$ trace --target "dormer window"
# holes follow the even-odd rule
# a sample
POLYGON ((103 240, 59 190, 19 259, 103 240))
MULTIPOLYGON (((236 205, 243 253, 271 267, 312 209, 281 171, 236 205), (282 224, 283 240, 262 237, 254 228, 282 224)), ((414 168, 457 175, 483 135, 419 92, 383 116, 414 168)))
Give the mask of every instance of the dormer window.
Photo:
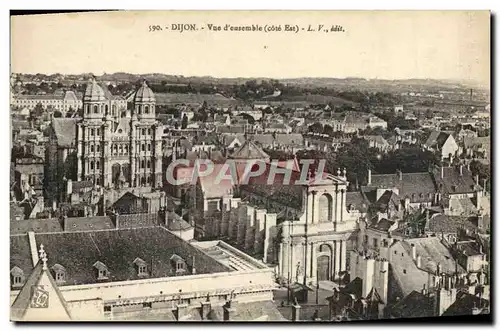
POLYGON ((109 278, 109 273, 108 269, 106 265, 99 261, 98 261, 92 266, 96 269, 97 273, 97 279, 100 280, 105 280, 109 278))
POLYGON ((11 283, 13 287, 21 287, 24 283, 25 278, 23 270, 16 266, 14 266, 11 270, 10 272, 11 276, 11 283))
POLYGON ((181 273, 186 271, 186 264, 184 260, 179 256, 175 254, 173 255, 172 255, 171 259, 170 259, 172 263, 176 273, 181 273))
POLYGON ((54 278, 58 284, 66 282, 66 269, 62 266, 60 264, 56 264, 51 268, 54 274, 54 278))
POLYGON ((139 277, 148 276, 147 265, 145 261, 139 258, 136 258, 133 262, 136 267, 137 273, 139 277))

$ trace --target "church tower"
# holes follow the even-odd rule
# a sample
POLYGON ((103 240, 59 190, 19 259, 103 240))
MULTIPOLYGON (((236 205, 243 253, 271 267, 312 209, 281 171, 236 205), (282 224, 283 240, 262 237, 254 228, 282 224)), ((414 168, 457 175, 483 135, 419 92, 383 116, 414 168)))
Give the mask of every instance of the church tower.
POLYGON ((102 174, 106 172, 104 160, 109 143, 105 141, 105 137, 103 125, 103 119, 109 111, 109 106, 105 96, 104 90, 100 87, 94 78, 91 78, 88 83, 86 89, 83 99, 83 120, 77 125, 77 161, 78 165, 77 174, 79 180, 89 180, 99 185, 105 185, 102 174))

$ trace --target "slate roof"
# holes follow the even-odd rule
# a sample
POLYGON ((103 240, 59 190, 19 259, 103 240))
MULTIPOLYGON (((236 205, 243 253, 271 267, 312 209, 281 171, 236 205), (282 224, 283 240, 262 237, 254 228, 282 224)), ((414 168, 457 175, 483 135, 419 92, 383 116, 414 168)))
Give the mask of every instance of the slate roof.
POLYGON ((66 148, 70 147, 75 146, 77 123, 78 119, 72 118, 52 118, 52 127, 56 136, 58 145, 66 148))
POLYGON ((450 134, 440 131, 432 131, 429 136, 425 143, 426 146, 430 147, 434 147, 441 148, 446 141, 450 135, 450 134))
MULTIPOLYGON (((67 285, 97 283, 97 273, 93 266, 98 261, 102 262, 108 269, 110 273, 108 281, 121 281, 139 279, 133 261, 138 257, 142 259, 148 263, 148 272, 151 278, 165 277, 175 275, 175 269, 169 260, 174 253, 180 256, 188 263, 188 274, 191 269, 192 258, 195 257, 197 273, 202 274, 231 271, 228 268, 188 243, 172 234, 162 227, 145 227, 133 229, 107 230, 88 232, 83 232, 35 234, 37 244, 43 244, 52 264, 59 264, 66 269, 67 285)), ((26 234, 25 236, 11 236, 11 265, 17 265, 28 275, 32 270, 29 241, 26 234)))
POLYGON ((379 198, 375 203, 374 206, 377 210, 381 212, 385 212, 391 207, 398 207, 401 203, 401 198, 394 192, 390 190, 386 190, 379 198))
POLYGON ((475 241, 468 241, 466 242, 457 242, 455 247, 453 248, 455 249, 466 256, 470 256, 483 255, 480 252, 479 244, 475 241))
POLYGON ((465 229, 474 230, 478 228, 473 224, 473 219, 468 217, 458 217, 448 216, 441 214, 436 214, 429 218, 429 220, 426 225, 426 230, 433 233, 446 233, 456 233, 459 227, 464 227, 465 229))

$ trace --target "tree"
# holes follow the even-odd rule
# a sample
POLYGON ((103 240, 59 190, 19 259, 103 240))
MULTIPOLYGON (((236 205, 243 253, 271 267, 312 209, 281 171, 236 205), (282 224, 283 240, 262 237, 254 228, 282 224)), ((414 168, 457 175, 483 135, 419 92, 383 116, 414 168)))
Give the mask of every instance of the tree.
POLYGON ((56 118, 60 118, 62 117, 62 113, 58 110, 56 110, 55 112, 54 110, 53 117, 56 118))
POLYGON ((321 123, 317 122, 309 126, 309 132, 314 133, 323 133, 323 125, 321 123))
POLYGON ((486 180, 487 184, 486 183, 486 188, 489 192, 491 185, 490 186, 491 175, 491 171, 490 167, 476 160, 474 160, 470 163, 470 167, 472 175, 474 176, 478 175, 479 177, 480 182, 482 183, 482 181, 486 180))
POLYGON ((186 129, 188 124, 188 119, 185 113, 182 119, 181 126, 182 129, 186 129))
POLYGON ((330 137, 333 133, 333 127, 327 124, 326 124, 323 129, 323 134, 329 135, 330 137))

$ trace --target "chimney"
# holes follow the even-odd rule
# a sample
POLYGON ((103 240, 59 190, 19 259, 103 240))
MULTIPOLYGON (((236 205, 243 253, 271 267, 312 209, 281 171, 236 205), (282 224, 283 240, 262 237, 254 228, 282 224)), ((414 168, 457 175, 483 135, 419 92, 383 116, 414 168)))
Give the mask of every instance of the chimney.
POLYGON ((463 176, 463 165, 460 165, 459 168, 460 176, 463 176))
POLYGON ((176 318, 179 322, 181 320, 188 315, 188 304, 184 303, 185 304, 178 304, 177 303, 175 312, 176 318))
POLYGON ((440 167, 441 173, 441 179, 445 178, 444 177, 444 167, 442 166, 440 167))
POLYGON ((486 190, 487 180, 485 177, 483 180, 483 192, 487 191, 486 190))
POLYGON ((482 254, 483 254, 483 247, 481 243, 478 243, 479 253, 482 254))
POLYGON ((426 294, 427 296, 427 293, 426 284, 423 284, 422 294, 425 296, 426 294))
POLYGON ((210 313, 211 309, 211 303, 209 300, 209 298, 207 298, 208 300, 204 302, 201 303, 201 316, 202 320, 208 320, 208 314, 210 313))
POLYGON ((372 176, 371 169, 368 169, 368 183, 366 184, 371 185, 372 181, 372 176))
POLYGON ((295 305, 292 305, 292 321, 296 322, 299 321, 300 321, 300 312, 301 306, 297 304, 293 304, 295 305))
POLYGON ((471 162, 467 163, 467 170, 470 171, 470 163, 471 162))
POLYGON ((402 179, 402 171, 401 170, 397 170, 397 174, 399 178, 400 182, 402 179))
POLYGON ((412 260, 416 261, 417 256, 416 253, 416 248, 415 244, 412 243, 411 246, 411 254, 412 260))
POLYGON ((235 308, 236 300, 232 299, 233 300, 228 301, 224 307, 223 306, 224 312, 223 320, 226 321, 231 321, 234 314, 236 310, 235 308))
POLYGON ((438 275, 439 277, 441 269, 441 264, 439 263, 437 263, 436 268, 436 275, 438 275))
POLYGON ((476 174, 475 176, 475 180, 476 186, 479 186, 479 175, 476 174))
POLYGON ((192 273, 193 275, 196 274, 195 261, 195 256, 193 256, 192 261, 192 273))
POLYGON ((419 255, 417 255, 416 260, 416 264, 417 268, 421 268, 421 256, 419 255))

